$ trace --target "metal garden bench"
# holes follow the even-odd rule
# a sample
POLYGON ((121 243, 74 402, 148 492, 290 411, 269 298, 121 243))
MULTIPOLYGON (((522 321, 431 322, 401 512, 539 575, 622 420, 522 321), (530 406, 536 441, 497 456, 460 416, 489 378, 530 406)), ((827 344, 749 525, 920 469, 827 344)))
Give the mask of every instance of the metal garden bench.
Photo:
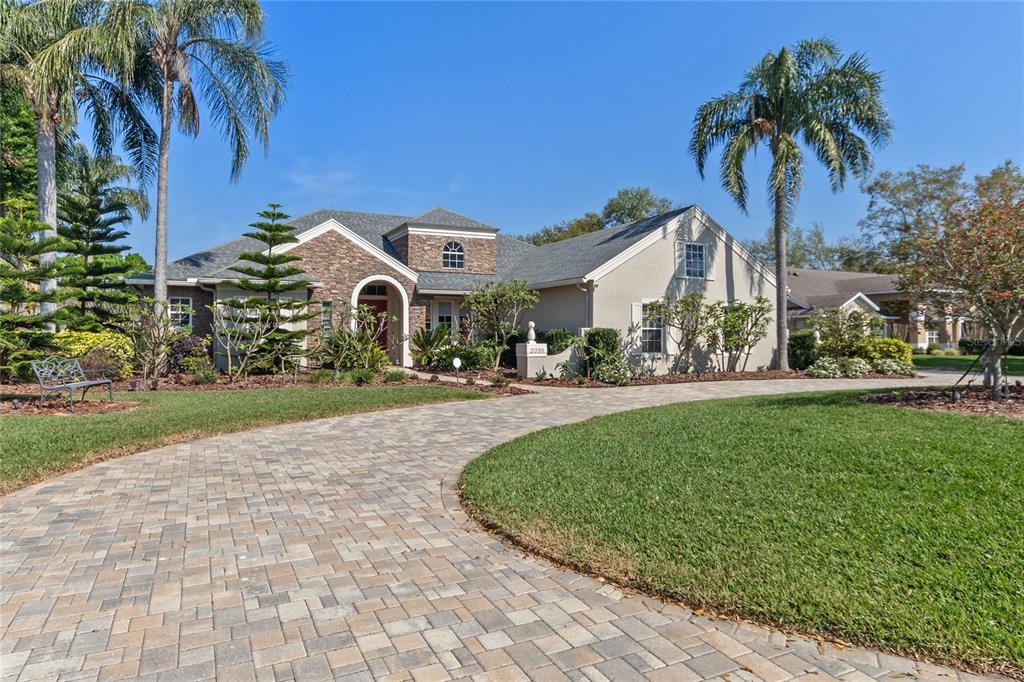
POLYGON ((112 402, 112 380, 106 378, 88 379, 77 358, 67 358, 56 356, 51 356, 41 361, 32 361, 31 365, 40 385, 40 401, 45 400, 46 392, 67 392, 71 410, 74 411, 73 390, 82 388, 82 401, 90 388, 97 386, 106 386, 108 390, 108 397, 112 402))

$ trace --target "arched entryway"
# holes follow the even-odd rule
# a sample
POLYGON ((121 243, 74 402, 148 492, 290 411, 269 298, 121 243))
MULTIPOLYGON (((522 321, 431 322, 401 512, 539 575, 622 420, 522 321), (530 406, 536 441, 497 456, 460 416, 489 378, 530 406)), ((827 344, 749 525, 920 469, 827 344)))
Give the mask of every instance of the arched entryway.
POLYGON ((353 290, 351 302, 353 307, 363 304, 368 305, 379 311, 388 313, 390 319, 387 331, 388 340, 387 345, 393 363, 400 366, 411 366, 411 359, 408 336, 409 304, 408 295, 404 287, 395 279, 387 275, 375 275, 362 279, 353 290))

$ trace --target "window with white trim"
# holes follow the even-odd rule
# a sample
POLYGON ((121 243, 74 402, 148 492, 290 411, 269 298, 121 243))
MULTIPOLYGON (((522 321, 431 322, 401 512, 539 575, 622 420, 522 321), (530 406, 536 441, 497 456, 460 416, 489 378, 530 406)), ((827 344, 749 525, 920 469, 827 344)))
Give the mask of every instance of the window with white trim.
POLYGON ((445 268, 460 269, 464 269, 464 247, 459 243, 451 240, 444 245, 442 253, 442 266, 445 268))
POLYGON ((684 275, 688 278, 706 278, 706 248, 705 244, 688 242, 684 246, 684 275))
POLYGON ((359 295, 366 296, 387 296, 388 292, 387 285, 383 284, 366 284, 359 295))
POLYGON ((939 344, 939 330, 930 329, 926 331, 927 344, 939 344))
POLYGON ((320 320, 321 333, 329 334, 333 332, 332 302, 328 301, 321 302, 320 320))
POLYGON ((664 352, 664 328, 663 319, 656 309, 654 304, 642 304, 642 318, 640 332, 641 351, 645 353, 660 354, 664 352))
POLYGON ((192 297, 170 297, 168 300, 168 312, 170 320, 175 326, 183 328, 192 328, 192 297))
POLYGON ((438 326, 447 325, 450 330, 454 330, 453 319, 453 303, 450 301, 439 301, 436 305, 436 321, 438 326))

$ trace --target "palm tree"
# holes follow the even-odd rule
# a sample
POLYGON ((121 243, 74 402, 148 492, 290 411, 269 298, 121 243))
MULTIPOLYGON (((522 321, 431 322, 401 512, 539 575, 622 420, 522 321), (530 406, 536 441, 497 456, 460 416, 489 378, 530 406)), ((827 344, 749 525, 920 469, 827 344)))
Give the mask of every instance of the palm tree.
POLYGON ((271 46, 262 39, 264 15, 258 0, 222 0, 218 2, 197 2, 193 0, 158 0, 153 4, 137 0, 132 5, 138 24, 145 57, 141 82, 153 84, 153 97, 161 117, 157 179, 156 216, 156 244, 154 270, 154 296, 159 301, 167 300, 167 218, 169 159, 172 126, 175 122, 182 133, 197 137, 200 127, 199 100, 203 100, 223 136, 228 140, 232 150, 231 180, 236 181, 249 153, 249 135, 254 135, 267 152, 269 141, 269 123, 283 103, 287 72, 284 62, 273 59, 271 46))
POLYGON ((873 161, 869 146, 888 142, 892 126, 881 99, 881 74, 870 70, 865 56, 857 52, 843 59, 836 43, 827 39, 801 41, 777 54, 769 52, 749 70, 739 88, 702 104, 695 115, 690 151, 703 178, 706 159, 712 147, 724 146, 720 164, 721 184, 745 213, 747 209, 747 186, 743 162, 763 142, 773 157, 767 185, 774 211, 775 263, 777 286, 776 317, 779 369, 788 369, 786 231, 801 189, 804 160, 798 137, 828 169, 832 188, 836 193, 843 188, 848 173, 859 179, 869 174, 873 161))
MULTIPOLYGON (((79 110, 84 110, 91 120, 95 147, 99 153, 110 153, 116 133, 123 133, 122 144, 144 180, 152 168, 157 137, 143 115, 139 98, 126 84, 132 77, 132 65, 135 43, 131 25, 124 22, 126 15, 114 5, 112 10, 97 0, 40 0, 31 4, 12 0, 0 0, 0 81, 21 91, 31 105, 35 117, 38 185, 37 190, 38 215, 47 228, 39 235, 42 240, 52 242, 57 226, 57 182, 58 148, 73 136, 79 110)), ((56 289, 56 278, 50 277, 41 282, 42 294, 52 294, 56 289)), ((39 259, 44 266, 55 262, 56 254, 49 251, 39 259)), ((49 301, 43 305, 44 316, 52 314, 57 305, 49 301)))

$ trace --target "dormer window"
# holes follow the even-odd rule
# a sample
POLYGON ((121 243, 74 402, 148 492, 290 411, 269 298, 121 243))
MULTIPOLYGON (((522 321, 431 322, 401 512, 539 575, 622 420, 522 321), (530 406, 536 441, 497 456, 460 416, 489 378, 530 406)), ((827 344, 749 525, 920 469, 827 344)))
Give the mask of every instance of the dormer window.
POLYGON ((442 253, 442 265, 444 268, 459 269, 464 269, 464 248, 460 243, 453 241, 449 241, 444 245, 442 253))

